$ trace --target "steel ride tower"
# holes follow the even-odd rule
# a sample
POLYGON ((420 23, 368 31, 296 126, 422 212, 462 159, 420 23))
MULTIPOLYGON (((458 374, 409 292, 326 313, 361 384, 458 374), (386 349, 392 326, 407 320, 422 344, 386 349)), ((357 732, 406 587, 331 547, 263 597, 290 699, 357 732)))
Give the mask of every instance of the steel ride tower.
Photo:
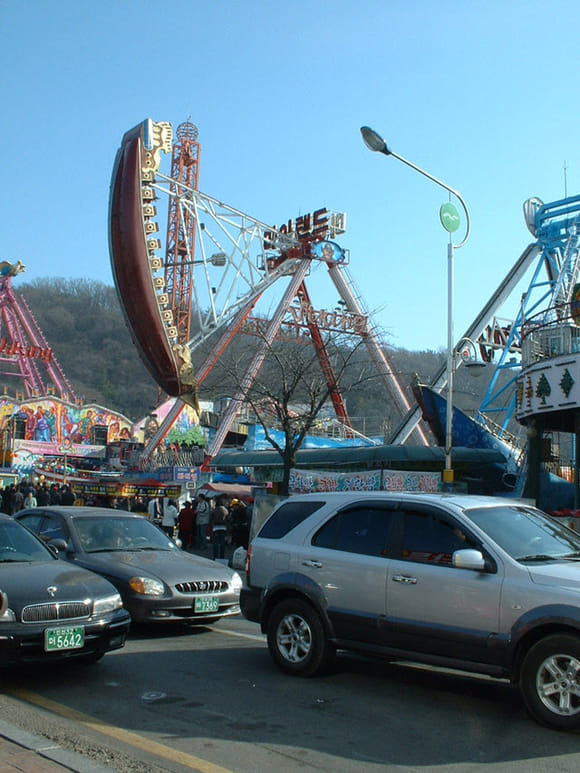
POLYGON ((73 390, 23 297, 15 293, 11 285, 13 278, 25 270, 25 266, 19 261, 15 265, 3 260, 0 264, 0 374, 3 380, 6 394, 9 383, 13 386, 16 399, 54 395, 69 403, 76 400, 73 390))
POLYGON ((187 120, 178 126, 176 131, 177 141, 173 143, 171 173, 173 194, 169 199, 165 267, 164 277, 169 306, 173 313, 173 318, 179 344, 187 344, 190 337, 191 302, 193 287, 193 263, 195 251, 195 216, 190 210, 179 207, 179 193, 181 188, 198 191, 200 146, 197 127, 187 120))
MULTIPOLYGON (((307 298, 305 279, 317 265, 325 266, 344 306, 344 318, 363 320, 358 330, 399 417, 410 411, 410 402, 393 369, 373 324, 346 271, 347 255, 333 240, 345 231, 345 215, 323 208, 276 228, 197 190, 199 149, 195 127, 188 122, 177 128, 177 141, 173 143, 171 124, 146 120, 125 134, 116 158, 111 183, 109 222, 111 264, 120 302, 142 359, 157 383, 168 395, 178 398, 162 426, 146 447, 144 457, 150 456, 176 419, 185 402, 196 408, 198 388, 248 319, 257 302, 272 286, 286 284, 282 296, 262 333, 240 387, 223 415, 208 449, 209 458, 218 453, 237 412, 283 323, 289 319, 291 303, 297 298, 307 298), (166 254, 164 261, 158 256, 161 246, 155 201, 166 195, 169 199, 166 254), (161 154, 172 152, 171 177, 161 172, 161 154), (193 364, 192 355, 208 342, 211 351, 201 363, 193 364)), ((351 423, 320 334, 326 326, 315 316, 307 322, 337 416, 348 432, 351 423)), ((420 444, 428 444, 421 426, 413 430, 420 444)))

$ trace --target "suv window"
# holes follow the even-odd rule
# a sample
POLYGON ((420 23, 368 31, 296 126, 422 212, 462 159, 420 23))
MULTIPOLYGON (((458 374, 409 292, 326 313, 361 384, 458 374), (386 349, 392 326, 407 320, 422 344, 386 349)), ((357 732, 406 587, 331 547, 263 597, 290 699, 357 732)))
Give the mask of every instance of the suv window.
POLYGON ((478 548, 477 544, 467 535, 463 529, 453 522, 430 513, 414 512, 404 512, 404 530, 402 548, 402 558, 417 562, 450 565, 454 551, 466 548, 478 548))
POLYGON ((324 525, 313 537, 312 544, 321 547, 366 555, 385 556, 387 552, 387 539, 392 517, 393 511, 368 507, 359 507, 340 513, 329 520, 324 525))
POLYGON ((291 500, 279 506, 265 522, 258 534, 259 538, 274 539, 278 539, 283 537, 314 512, 324 506, 325 501, 314 502, 310 501, 306 502, 294 502, 291 500))

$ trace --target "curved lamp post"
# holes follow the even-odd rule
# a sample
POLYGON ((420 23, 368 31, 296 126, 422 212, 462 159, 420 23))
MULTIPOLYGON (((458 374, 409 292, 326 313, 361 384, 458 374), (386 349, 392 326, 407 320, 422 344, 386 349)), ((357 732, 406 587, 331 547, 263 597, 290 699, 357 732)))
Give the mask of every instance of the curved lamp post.
POLYGON ((462 247, 467 241, 470 233, 470 221, 468 209, 461 195, 457 191, 408 160, 392 151, 387 145, 384 139, 374 130, 364 125, 360 130, 365 144, 371 151, 395 158, 410 167, 441 187, 448 191, 450 200, 453 195, 459 202, 465 214, 466 222, 464 239, 454 245, 451 234, 456 231, 459 226, 459 216, 453 204, 449 203, 443 205, 440 210, 440 219, 443 226, 449 233, 448 256, 448 306, 447 329, 447 371, 448 387, 446 419, 445 466, 443 477, 444 487, 448 489, 452 487, 454 477, 452 463, 453 384, 455 349, 453 341, 454 334, 453 309, 454 274, 453 268, 454 258, 454 249, 462 247))

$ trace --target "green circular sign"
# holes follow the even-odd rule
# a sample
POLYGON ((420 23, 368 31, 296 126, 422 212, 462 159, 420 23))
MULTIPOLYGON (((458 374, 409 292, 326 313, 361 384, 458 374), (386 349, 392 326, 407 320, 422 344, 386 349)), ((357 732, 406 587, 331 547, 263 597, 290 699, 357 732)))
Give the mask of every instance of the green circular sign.
POLYGON ((460 225, 460 216, 458 211, 454 204, 447 202, 440 207, 440 221, 445 230, 451 233, 457 231, 460 225))

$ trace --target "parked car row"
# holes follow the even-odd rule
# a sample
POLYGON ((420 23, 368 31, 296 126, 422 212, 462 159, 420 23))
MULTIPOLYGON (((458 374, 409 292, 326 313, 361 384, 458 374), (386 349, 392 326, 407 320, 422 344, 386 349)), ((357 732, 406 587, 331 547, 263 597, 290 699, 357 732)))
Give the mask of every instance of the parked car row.
POLYGON ((518 686, 530 715, 540 723, 563 730, 580 729, 580 535, 539 510, 515 499, 437 494, 355 492, 299 495, 280 502, 259 529, 248 548, 245 585, 238 574, 222 564, 184 552, 160 529, 139 515, 104 509, 51 506, 22 511, 14 518, 0 517, 0 658, 1 664, 69 658, 89 662, 124 644, 131 621, 209 624, 240 611, 265 632, 271 657, 284 673, 311 677, 330 667, 338 650, 352 650, 372 656, 416 662, 507 679, 518 686))
POLYGON ((69 566, 57 558, 56 552, 52 551, 9 516, 1 515, 0 520, 0 587, 3 591, 0 618, 0 664, 7 665, 54 660, 65 657, 90 662, 98 661, 106 652, 123 647, 129 630, 130 614, 123 608, 121 596, 114 586, 105 579, 81 568, 69 566))
POLYGON ((240 612, 239 598, 242 581, 238 574, 222 564, 182 551, 163 531, 142 516, 115 510, 59 506, 45 506, 21 511, 14 518, 0 516, 0 649, 0 665, 72 659, 82 662, 95 662, 107 652, 124 646, 131 622, 182 622, 195 625, 205 625, 240 612))

